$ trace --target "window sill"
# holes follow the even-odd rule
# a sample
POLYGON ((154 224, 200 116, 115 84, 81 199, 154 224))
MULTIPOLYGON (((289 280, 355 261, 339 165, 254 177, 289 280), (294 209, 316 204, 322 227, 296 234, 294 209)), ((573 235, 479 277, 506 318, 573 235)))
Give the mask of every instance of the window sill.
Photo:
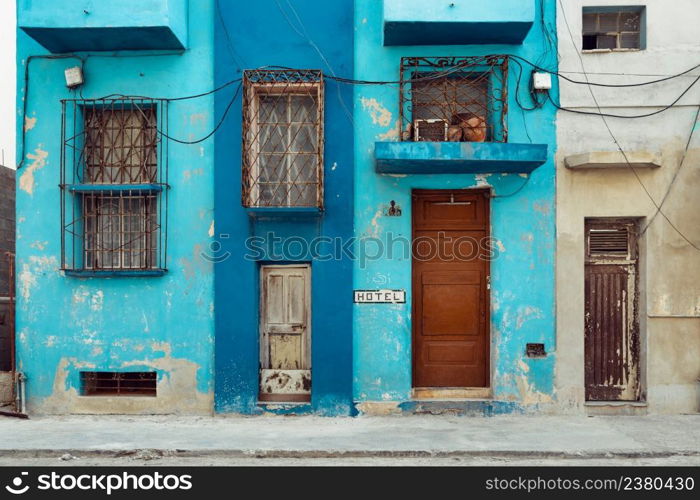
POLYGON ((116 192, 136 192, 145 193, 162 192, 166 185, 160 184, 72 184, 65 186, 68 191, 80 193, 93 193, 116 192))
POLYGON ((639 52, 645 49, 637 48, 618 48, 616 49, 582 49, 581 52, 583 54, 592 54, 620 52, 624 53, 625 52, 639 52))
POLYGON ((78 270, 72 269, 70 270, 64 270, 66 276, 82 278, 87 278, 136 277, 159 277, 165 275, 167 271, 166 269, 152 269, 116 270, 84 270, 80 269, 78 270))
POLYGON ((323 209, 316 207, 246 207, 249 216, 254 218, 269 217, 280 218, 291 217, 308 217, 312 218, 321 216, 323 212, 323 209))

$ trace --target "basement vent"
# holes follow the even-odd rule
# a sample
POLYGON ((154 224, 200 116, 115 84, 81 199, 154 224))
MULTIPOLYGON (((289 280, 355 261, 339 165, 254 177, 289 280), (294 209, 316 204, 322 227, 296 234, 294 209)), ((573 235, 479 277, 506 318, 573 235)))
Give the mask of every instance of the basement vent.
POLYGON ((589 235, 589 251, 590 255, 598 255, 603 254, 608 255, 612 254, 617 255, 628 255, 628 246, 629 240, 627 228, 619 228, 617 229, 591 229, 589 235))
POLYGON ((156 372, 81 372, 82 396, 156 396, 156 372))

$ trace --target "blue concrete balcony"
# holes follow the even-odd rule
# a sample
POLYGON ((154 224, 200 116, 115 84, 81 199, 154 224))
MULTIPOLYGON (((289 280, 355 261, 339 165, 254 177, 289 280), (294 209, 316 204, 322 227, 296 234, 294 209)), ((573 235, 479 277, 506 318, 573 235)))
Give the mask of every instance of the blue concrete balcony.
POLYGON ((536 14, 535 0, 462 1, 456 0, 384 0, 384 45, 456 45, 479 44, 521 44, 534 23, 536 14))
POLYGON ((119 0, 118 2, 103 0, 18 0, 18 26, 26 33, 51 52, 56 53, 83 51, 151 50, 183 50, 187 43, 187 0, 119 0))
POLYGON ((547 161, 548 144, 523 144, 496 142, 376 142, 375 147, 375 172, 386 174, 452 174, 465 173, 469 174, 492 173, 529 173, 547 161))

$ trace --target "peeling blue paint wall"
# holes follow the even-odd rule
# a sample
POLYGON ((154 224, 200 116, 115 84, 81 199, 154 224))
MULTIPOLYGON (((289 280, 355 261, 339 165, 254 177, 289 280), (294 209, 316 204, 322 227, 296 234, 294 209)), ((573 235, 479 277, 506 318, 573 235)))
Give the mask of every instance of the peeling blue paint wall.
MULTIPOLYGON (((516 65, 511 64, 509 78, 508 142, 548 144, 547 162, 535 170, 529 179, 518 174, 499 174, 383 175, 375 172, 375 142, 398 140, 398 89, 396 85, 356 87, 354 96, 355 122, 355 231, 359 238, 382 237, 391 232, 396 237, 411 238, 411 189, 457 189, 488 186, 492 189, 491 212, 492 236, 499 240, 498 255, 491 268, 491 385, 494 400, 516 403, 500 406, 506 411, 543 405, 552 402, 555 354, 554 286, 555 219, 554 208, 555 172, 555 109, 548 103, 541 109, 529 112, 520 110, 515 101, 516 65), (525 358, 526 343, 545 343, 548 356, 538 359, 525 358), (386 217, 385 212, 392 199, 402 210, 401 217, 386 217)), ((354 397, 357 402, 405 402, 411 398, 412 381, 411 370, 411 259, 385 257, 355 264, 354 289, 406 289, 407 304, 362 304, 354 306, 354 397)), ((536 62, 548 45, 543 33, 539 6, 535 24, 521 45, 421 46, 384 47, 382 1, 356 0, 355 7, 355 79, 394 81, 399 79, 400 58, 404 56, 474 56, 492 54, 515 54, 536 62)), ((555 30, 555 1, 545 0, 544 21, 555 30)), ((555 39, 543 64, 556 70, 556 43, 555 39)), ((527 73, 523 78, 521 99, 528 104, 527 73)), ((488 7, 498 11, 499 4, 492 2, 488 7)))
MULTIPOLYGON (((237 99, 217 136, 216 209, 217 246, 212 250, 221 261, 216 266, 216 410, 220 412, 257 413, 265 410, 297 413, 312 412, 325 415, 346 415, 352 413, 352 263, 347 259, 320 259, 308 252, 299 255, 298 247, 281 245, 274 251, 248 259, 245 240, 252 236, 299 237, 308 242, 319 236, 348 239, 352 234, 353 212, 353 163, 352 88, 326 81, 325 95, 324 212, 319 216, 276 214, 253 218, 241 205, 241 99, 237 99), (312 382, 310 405, 281 405, 258 406, 259 362, 259 275, 261 263, 273 261, 278 263, 311 262, 312 382)), ((219 2, 221 10, 216 21, 216 85, 242 77, 242 70, 268 66, 280 66, 301 69, 320 69, 326 74, 348 77, 353 74, 353 0, 296 0, 292 2, 261 0, 257 2, 219 2)), ((217 95, 217 118, 223 115, 235 91, 235 85, 217 95)))
MULTIPOLYGON (((61 99, 122 94, 175 97, 208 91, 214 86, 214 0, 189 1, 189 48, 183 52, 83 53, 85 82, 78 92, 66 89, 63 70, 79 63, 76 59, 32 58, 29 69, 28 92, 25 96, 23 77, 29 56, 47 55, 47 51, 18 29, 18 94, 17 113, 21 121, 23 100, 27 99, 27 110, 26 131, 25 161, 17 176, 17 348, 19 369, 26 374, 29 411, 49 413, 102 412, 179 413, 209 413, 213 407, 214 313, 213 265, 200 256, 209 247, 214 205, 214 139, 195 145, 169 144, 168 271, 164 277, 138 278, 69 278, 59 270, 61 254, 60 203, 61 99), (81 398, 79 371, 137 371, 143 369, 158 372, 158 398, 81 398)), ((169 106, 169 135, 188 141, 206 135, 214 126, 214 98, 210 96, 173 102, 169 106)), ((41 13, 49 20, 60 20, 64 2, 52 2, 41 13)))

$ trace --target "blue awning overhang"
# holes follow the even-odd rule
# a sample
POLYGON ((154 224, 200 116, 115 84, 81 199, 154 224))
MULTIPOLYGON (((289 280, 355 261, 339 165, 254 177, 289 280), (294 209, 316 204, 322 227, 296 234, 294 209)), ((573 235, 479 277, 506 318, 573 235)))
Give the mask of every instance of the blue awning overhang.
POLYGON ((479 44, 521 44, 534 24, 536 11, 534 0, 511 0, 458 2, 447 0, 384 0, 383 20, 384 24, 384 46, 403 45, 456 45, 479 44))

